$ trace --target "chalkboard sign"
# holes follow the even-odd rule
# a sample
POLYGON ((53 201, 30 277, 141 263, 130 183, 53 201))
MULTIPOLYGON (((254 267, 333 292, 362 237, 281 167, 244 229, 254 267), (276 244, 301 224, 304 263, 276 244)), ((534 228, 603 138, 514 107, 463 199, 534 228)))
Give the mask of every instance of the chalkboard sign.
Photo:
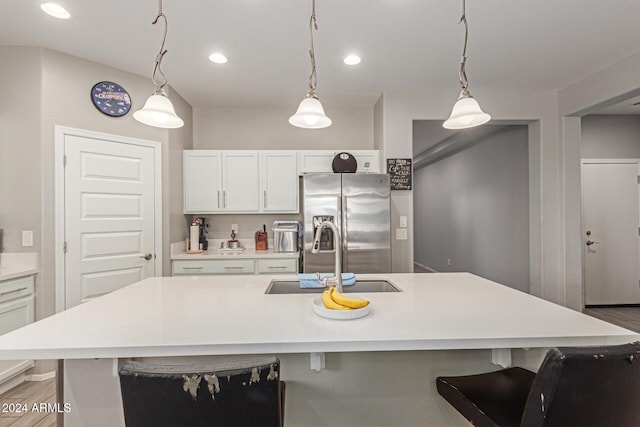
POLYGON ((391 190, 412 190, 412 159, 387 159, 387 171, 390 176, 390 186, 391 190))

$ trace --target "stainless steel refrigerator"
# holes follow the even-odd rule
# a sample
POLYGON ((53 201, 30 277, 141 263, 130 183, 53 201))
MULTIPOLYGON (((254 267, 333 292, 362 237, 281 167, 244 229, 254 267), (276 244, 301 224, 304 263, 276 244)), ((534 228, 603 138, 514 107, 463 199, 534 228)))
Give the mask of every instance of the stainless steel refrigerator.
POLYGON ((303 270, 307 273, 322 272, 334 272, 336 240, 330 228, 324 228, 320 241, 320 254, 311 254, 312 245, 316 229, 320 223, 326 220, 332 221, 340 232, 343 256, 342 262, 343 272, 360 273, 391 273, 390 226, 390 188, 388 175, 384 174, 312 174, 303 176, 302 199, 304 218, 304 245, 303 270))

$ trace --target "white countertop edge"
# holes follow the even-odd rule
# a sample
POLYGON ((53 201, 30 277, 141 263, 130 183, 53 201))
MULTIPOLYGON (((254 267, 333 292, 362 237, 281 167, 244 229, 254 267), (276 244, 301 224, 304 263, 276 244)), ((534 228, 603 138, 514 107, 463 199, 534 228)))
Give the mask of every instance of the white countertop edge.
POLYGON ((281 259, 297 259, 299 256, 299 252, 276 252, 271 248, 264 250, 256 250, 252 240, 248 239, 240 240, 241 245, 246 249, 238 252, 226 251, 219 251, 219 245, 220 239, 210 240, 209 241, 209 249, 203 253, 193 254, 187 254, 185 251, 185 242, 177 242, 171 244, 171 260, 201 260, 214 259, 261 258, 268 259, 272 258, 281 259))
POLYGON ((628 330, 629 334, 614 336, 597 336, 526 338, 418 340, 347 342, 248 343, 216 345, 212 344, 203 345, 139 347, 101 348, 85 348, 4 350, 0 350, 0 360, 25 359, 70 359, 152 357, 237 355, 321 353, 399 351, 411 351, 501 349, 525 349, 576 346, 617 345, 640 340, 640 335, 628 330))
POLYGON ((0 281, 12 279, 24 276, 33 275, 38 273, 38 254, 34 252, 14 253, 0 253, 0 281))

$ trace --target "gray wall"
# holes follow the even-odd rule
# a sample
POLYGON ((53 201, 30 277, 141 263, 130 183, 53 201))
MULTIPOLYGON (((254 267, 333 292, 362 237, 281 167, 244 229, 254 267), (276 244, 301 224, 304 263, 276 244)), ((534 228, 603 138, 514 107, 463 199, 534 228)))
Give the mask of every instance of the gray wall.
POLYGON ((581 126, 581 157, 585 159, 607 159, 640 158, 640 115, 588 115, 581 118, 581 126))
MULTIPOLYGON (((529 213, 528 130, 526 126, 508 126, 504 130, 477 141, 472 147, 423 168, 414 171, 415 182, 414 195, 414 253, 415 261, 438 271, 467 271, 529 293, 529 213)), ((414 138, 428 137, 414 134, 414 138)))
MULTIPOLYGON (((173 223, 183 223, 181 174, 182 148, 191 148, 191 108, 176 92, 170 91, 170 96, 178 112, 186 122, 185 130, 174 131, 154 128, 137 123, 130 114, 120 118, 111 118, 101 113, 92 105, 89 94, 92 86, 99 81, 108 80, 118 82, 128 90, 132 100, 132 110, 139 109, 154 90, 150 78, 136 75, 51 50, 36 48, 0 47, 0 72, 7 95, 0 98, 0 160, 2 167, 0 173, 0 227, 5 229, 5 252, 37 252, 39 256, 39 271, 36 281, 36 319, 47 317, 55 312, 54 201, 54 164, 55 126, 59 125, 161 142, 163 163, 163 271, 169 273, 169 243, 171 239, 182 239, 185 227, 173 227, 173 223), (21 247, 21 230, 34 230, 34 247, 21 247)), ((40 363, 36 366, 36 373, 51 370, 52 365, 40 363)))

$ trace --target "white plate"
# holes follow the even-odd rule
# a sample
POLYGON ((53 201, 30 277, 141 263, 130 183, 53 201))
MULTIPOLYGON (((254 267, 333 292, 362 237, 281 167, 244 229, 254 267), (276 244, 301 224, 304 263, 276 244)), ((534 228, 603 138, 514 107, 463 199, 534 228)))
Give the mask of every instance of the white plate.
MULTIPOLYGON (((350 320, 365 317, 371 312, 371 303, 362 308, 349 310, 334 310, 325 308, 321 296, 320 296, 313 299, 313 312, 320 316, 331 319, 342 320, 350 320)), ((361 298, 370 301, 366 298, 353 294, 349 294, 350 297, 361 298)))

